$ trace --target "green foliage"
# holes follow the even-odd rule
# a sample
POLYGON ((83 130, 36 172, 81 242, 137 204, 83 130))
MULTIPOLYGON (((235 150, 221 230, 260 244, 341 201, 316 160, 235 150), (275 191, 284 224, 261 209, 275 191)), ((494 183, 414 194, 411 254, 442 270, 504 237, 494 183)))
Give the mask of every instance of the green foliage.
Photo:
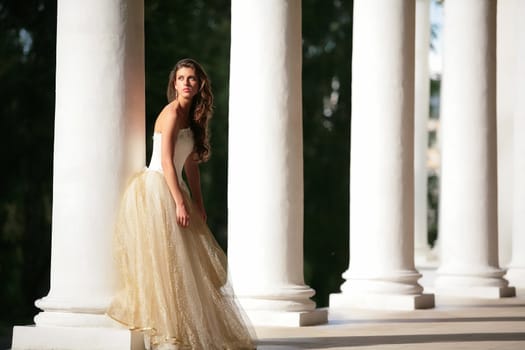
POLYGON ((351 74, 352 10, 353 6, 351 1, 337 1, 323 2, 311 0, 304 0, 302 5, 303 31, 303 107, 305 199, 304 203, 305 281, 318 292, 315 299, 319 306, 327 306, 329 293, 338 292, 342 282, 341 273, 348 268, 349 239, 349 172, 350 150, 350 90, 351 74))
POLYGON ((439 207, 439 176, 435 173, 431 173, 428 177, 428 182, 427 203, 428 209, 427 213, 428 233, 428 242, 430 246, 434 247, 438 234, 438 229, 439 207))
POLYGON ((15 1, 1 0, 0 5, 0 98, 1 134, 2 144, 0 148, 3 170, 0 175, 0 277, 2 284, 0 295, 2 314, 0 321, 0 335, 10 331, 12 323, 27 323, 38 311, 33 305, 35 299, 46 294, 49 287, 51 200, 53 139, 54 89, 56 6, 55 1, 15 1))

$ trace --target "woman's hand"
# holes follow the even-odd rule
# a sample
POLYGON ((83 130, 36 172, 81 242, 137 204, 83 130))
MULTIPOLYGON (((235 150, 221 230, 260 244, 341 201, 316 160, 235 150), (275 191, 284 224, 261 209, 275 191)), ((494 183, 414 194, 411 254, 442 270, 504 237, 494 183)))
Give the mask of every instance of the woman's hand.
POLYGON ((189 225, 189 215, 184 203, 179 204, 181 205, 176 205, 176 217, 178 225, 182 227, 188 227, 189 225))

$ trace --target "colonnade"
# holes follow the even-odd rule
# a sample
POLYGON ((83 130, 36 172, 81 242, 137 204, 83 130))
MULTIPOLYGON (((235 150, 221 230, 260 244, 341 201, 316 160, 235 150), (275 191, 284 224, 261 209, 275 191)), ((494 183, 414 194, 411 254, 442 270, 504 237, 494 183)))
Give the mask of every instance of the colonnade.
MULTIPOLYGON (((116 349, 141 349, 140 334, 122 329, 103 314, 116 288, 111 255, 111 227, 122 188, 129 176, 144 166, 144 92, 143 5, 141 0, 99 0, 88 2, 58 0, 57 83, 55 134, 51 285, 49 295, 36 302, 41 311, 35 318, 36 327, 14 327, 13 349, 39 348, 93 349, 111 346, 116 349)), ((311 298, 316 292, 303 281, 303 191, 301 77, 301 0, 244 1, 232 0, 228 188, 229 274, 240 302, 255 325, 309 325, 327 322, 327 311, 317 309, 311 298), (248 158, 243 147, 251 145, 248 158), (249 76, 251 91, 245 86, 249 76)), ((425 294, 418 280, 421 276, 414 265, 414 241, 425 250, 421 232, 414 234, 421 197, 421 151, 413 149, 425 143, 413 135, 424 132, 420 119, 425 113, 425 86, 424 69, 419 69, 423 55, 415 48, 428 45, 428 37, 416 39, 416 22, 427 23, 428 0, 411 0, 354 0, 350 214, 350 261, 340 293, 331 294, 329 309, 345 310, 354 306, 387 309, 413 309, 434 307, 434 294, 425 294)), ((499 297, 515 295, 498 263, 497 235, 496 116, 496 19, 495 2, 490 0, 445 1, 445 39, 442 112, 443 130, 442 193, 440 231, 443 247, 435 293, 480 297, 499 297)), ((514 284, 525 287, 525 230, 519 214, 525 210, 525 186, 517 180, 525 175, 525 165, 518 155, 525 152, 524 137, 514 137, 514 191, 520 191, 514 198, 514 254, 508 276, 514 284)), ((516 103, 514 133, 525 135, 524 102, 516 103)), ((519 54, 525 58, 525 28, 521 29, 519 54)), ((525 64, 520 61, 518 72, 522 85, 525 80, 525 64)))

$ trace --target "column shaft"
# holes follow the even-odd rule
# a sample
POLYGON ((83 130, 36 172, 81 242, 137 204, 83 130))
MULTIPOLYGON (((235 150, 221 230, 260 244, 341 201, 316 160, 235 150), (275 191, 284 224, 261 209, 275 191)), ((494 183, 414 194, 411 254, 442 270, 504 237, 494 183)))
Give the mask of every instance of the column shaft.
POLYGON ((436 292, 442 294, 470 295, 484 297, 495 297, 513 295, 514 291, 502 277, 504 272, 499 267, 497 237, 497 171, 496 118, 496 2, 491 0, 445 1, 444 16, 444 66, 442 92, 442 165, 440 215, 441 263, 436 281, 436 292))
MULTIPOLYGON (((521 289, 525 289, 525 220, 523 216, 525 212, 525 107, 525 24, 521 21, 516 25, 518 26, 517 37, 517 63, 515 79, 516 92, 513 127, 514 134, 513 141, 513 210, 512 233, 512 259, 506 277, 512 284, 521 289)), ((525 3, 520 1, 516 8, 516 13, 525 14, 525 3)))
POLYGON ((512 225, 513 169, 513 129, 514 107, 516 102, 517 44, 519 15, 518 4, 523 0, 498 0, 497 5, 497 114, 498 176, 498 231, 499 265, 505 267, 510 263, 512 247, 512 225))
POLYGON ((286 1, 282 0, 259 1, 233 0, 232 5, 232 23, 230 72, 228 214, 229 233, 228 252, 230 275, 236 293, 253 322, 260 324, 268 323, 276 324, 297 316, 292 323, 300 325, 310 323, 307 319, 317 315, 326 321, 326 312, 315 312, 315 302, 309 300, 315 291, 304 284, 303 275, 303 189, 301 71, 302 65, 301 32, 301 0, 286 1))
POLYGON ((51 277, 51 287, 48 295, 35 303, 43 311, 35 317, 36 327, 17 327, 13 341, 13 348, 28 346, 44 349, 60 348, 85 349, 117 343, 130 345, 129 332, 102 330, 104 326, 115 325, 103 314, 117 288, 117 283, 112 254, 112 228, 120 196, 130 174, 144 167, 144 83, 143 4, 141 0, 103 0, 83 1, 59 0, 57 6, 58 15, 57 27, 56 96, 54 154, 51 277), (100 345, 94 337, 92 343, 80 343, 78 334, 83 332, 84 327, 101 327, 106 343, 100 345), (76 326, 74 330, 59 326, 76 326), (53 332, 54 336, 44 336, 53 332))
POLYGON ((342 294, 332 294, 330 298, 330 308, 341 308, 349 306, 410 309, 433 306, 433 295, 421 295, 422 287, 416 282, 421 276, 414 268, 414 168, 413 155, 414 133, 414 47, 415 1, 395 0, 391 1, 373 0, 356 0, 354 3, 352 109, 350 191, 350 268, 342 275, 347 281, 341 286, 342 294))
POLYGON ((416 8, 415 55, 415 75, 414 140, 414 166, 415 176, 414 180, 415 190, 414 210, 415 258, 416 264, 421 265, 426 265, 429 259, 430 249, 428 242, 427 207, 427 182, 428 180, 427 167, 428 130, 429 108, 430 88, 429 65, 430 33, 430 0, 416 0, 416 8))

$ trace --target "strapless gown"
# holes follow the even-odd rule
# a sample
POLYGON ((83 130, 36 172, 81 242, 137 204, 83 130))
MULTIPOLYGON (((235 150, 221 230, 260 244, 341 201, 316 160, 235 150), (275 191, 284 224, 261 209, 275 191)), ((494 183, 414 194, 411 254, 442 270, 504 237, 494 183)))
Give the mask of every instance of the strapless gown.
POLYGON ((125 190, 121 203, 114 236, 114 252, 121 279, 121 288, 112 302, 107 312, 109 316, 131 329, 142 330, 150 340, 152 349, 254 349, 254 334, 236 301, 227 280, 226 257, 193 204, 187 187, 182 179, 182 171, 185 160, 193 149, 193 137, 190 129, 181 129, 175 142, 174 163, 190 218, 189 227, 183 228, 176 223, 176 207, 162 172, 161 159, 161 134, 156 133, 153 137, 153 151, 149 167, 134 176, 125 190))

